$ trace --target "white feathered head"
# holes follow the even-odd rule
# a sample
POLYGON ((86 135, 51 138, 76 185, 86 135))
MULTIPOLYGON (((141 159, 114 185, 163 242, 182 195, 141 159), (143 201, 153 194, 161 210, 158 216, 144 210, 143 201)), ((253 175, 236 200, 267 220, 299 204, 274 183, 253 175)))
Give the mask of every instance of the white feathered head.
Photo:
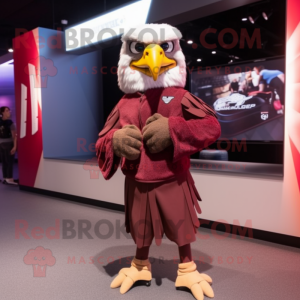
POLYGON ((123 44, 120 53, 120 59, 118 65, 118 83, 121 90, 125 93, 133 93, 138 91, 142 92, 152 88, 169 87, 173 86, 184 87, 186 80, 186 67, 185 58, 180 46, 179 40, 182 36, 178 29, 167 24, 146 24, 137 28, 128 30, 122 37, 123 44))

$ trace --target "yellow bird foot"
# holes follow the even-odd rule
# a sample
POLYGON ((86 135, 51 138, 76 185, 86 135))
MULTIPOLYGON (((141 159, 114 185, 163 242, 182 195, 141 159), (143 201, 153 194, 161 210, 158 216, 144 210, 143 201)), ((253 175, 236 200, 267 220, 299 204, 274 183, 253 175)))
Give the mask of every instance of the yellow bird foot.
POLYGON ((178 269, 177 273, 178 275, 175 284, 176 289, 186 288, 190 289, 192 293, 197 300, 203 300, 205 294, 207 297, 214 298, 214 293, 210 285, 212 281, 211 277, 205 274, 197 272, 197 267, 194 261, 185 263, 180 263, 178 269))
POLYGON ((148 259, 146 260, 141 260, 137 259, 134 257, 131 263, 131 267, 129 268, 122 268, 119 272, 117 276, 112 282, 110 286, 111 288, 115 288, 120 287, 120 293, 123 294, 127 292, 132 286, 136 281, 142 281, 140 280, 146 281, 146 285, 150 287, 152 276, 151 269, 151 265, 148 259))

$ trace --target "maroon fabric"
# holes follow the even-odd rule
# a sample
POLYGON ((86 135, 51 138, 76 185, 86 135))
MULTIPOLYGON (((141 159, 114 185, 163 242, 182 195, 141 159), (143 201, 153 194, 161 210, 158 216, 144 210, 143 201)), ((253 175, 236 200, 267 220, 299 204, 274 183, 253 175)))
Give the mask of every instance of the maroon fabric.
POLYGON ((99 134, 99 138, 96 145, 96 153, 98 160, 98 164, 102 173, 107 180, 111 178, 116 171, 120 163, 121 159, 113 153, 112 139, 114 132, 121 128, 119 121, 119 111, 116 105, 108 117, 106 123, 104 127, 99 134))
POLYGON ((149 250, 150 246, 145 246, 147 247, 138 248, 137 246, 135 258, 137 259, 144 260, 148 259, 149 254, 149 250))
POLYGON ((147 119, 155 113, 159 113, 165 117, 169 118, 169 129, 173 144, 159 153, 152 154, 142 144, 141 151, 141 155, 137 160, 131 161, 121 158, 121 164, 122 172, 127 176, 138 181, 145 182, 159 182, 176 178, 178 175, 186 173, 190 166, 190 155, 207 147, 217 139, 220 135, 220 126, 216 118, 212 109, 200 99, 181 88, 175 87, 163 88, 149 89, 143 94, 139 93, 127 94, 122 98, 113 110, 99 135, 96 145, 96 152, 98 159, 100 169, 105 179, 109 179, 115 172, 119 164, 120 160, 113 152, 111 139, 115 130, 121 129, 125 125, 132 124, 136 125, 140 130, 144 127, 147 119), (167 97, 174 97, 167 103, 163 100, 167 97))
POLYGON ((189 244, 185 244, 187 245, 184 245, 178 248, 179 252, 180 262, 183 263, 192 261, 191 245, 189 244))
POLYGON ((116 105, 110 114, 107 119, 107 122, 104 127, 100 132, 98 136, 101 137, 105 135, 111 128, 116 127, 114 128, 119 128, 121 127, 119 123, 119 111, 116 105))
POLYGON ((99 139, 96 145, 96 151, 98 162, 99 167, 105 179, 109 179, 113 176, 117 169, 120 163, 121 159, 120 157, 116 156, 113 152, 112 140, 114 132, 119 129, 114 128, 109 131, 102 139, 102 141, 99 139))
POLYGON ((176 179, 170 180, 164 182, 150 183, 139 182, 129 177, 125 177, 125 223, 126 231, 130 233, 133 239, 139 248, 150 246, 154 236, 157 245, 160 245, 164 232, 168 238, 179 246, 183 246, 196 240, 195 234, 200 223, 195 210, 195 207, 198 213, 202 213, 197 200, 201 200, 197 191, 190 173, 190 171, 176 179))
POLYGON ((217 118, 217 117, 213 109, 199 98, 192 94, 188 92, 184 95, 184 96, 181 102, 181 103, 185 108, 183 112, 184 118, 187 119, 193 119, 196 117, 203 118, 207 115, 205 114, 211 115, 217 118))
MULTIPOLYGON (((188 244, 178 247, 179 252, 180 262, 183 263, 192 261, 191 245, 189 244, 188 244)), ((150 246, 145 246, 147 247, 138 248, 137 246, 136 251, 135 259, 145 260, 148 259, 149 255, 150 246)))

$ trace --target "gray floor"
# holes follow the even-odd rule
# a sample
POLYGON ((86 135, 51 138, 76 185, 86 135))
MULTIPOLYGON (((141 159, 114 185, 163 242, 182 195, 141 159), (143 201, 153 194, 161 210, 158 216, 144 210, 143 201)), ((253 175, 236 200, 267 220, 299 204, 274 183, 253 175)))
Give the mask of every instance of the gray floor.
MULTIPOLYGON (((120 294, 118 289, 110 289, 110 283, 121 267, 126 267, 135 252, 135 246, 129 235, 123 235, 124 213, 109 210, 21 191, 17 187, 0 184, 0 241, 1 245, 0 268, 0 299, 44 299, 139 299, 195 299, 189 292, 176 290, 174 284, 176 277, 178 253, 176 245, 164 238, 161 246, 152 245, 150 252, 153 270, 153 279, 150 287, 136 286, 124 295, 120 294), (32 262, 26 258, 41 259, 37 247, 49 249, 41 254, 47 263, 45 276, 34 272, 32 262), (78 227, 81 221, 90 226, 89 237, 80 238, 78 227), (55 227, 55 220, 59 223, 58 238, 53 239, 45 233, 49 227, 55 227), (62 228, 67 223, 74 224, 73 237, 67 238, 72 232, 62 228), (25 225, 24 234, 16 235, 22 229, 18 222, 25 225), (32 229, 39 226, 41 234, 35 228, 37 235, 33 238, 32 229), (101 224, 100 229, 94 229, 101 224)), ((192 245, 194 259, 198 265, 198 270, 209 274, 213 279, 213 287, 216 300, 291 299, 300 299, 300 249, 249 239, 235 239, 230 236, 222 239, 216 237, 217 233, 210 230, 199 229, 199 234, 206 235, 207 239, 199 238, 192 245)), ((51 236, 56 232, 50 231, 51 236)), ((17 169, 15 173, 17 179, 17 169)))

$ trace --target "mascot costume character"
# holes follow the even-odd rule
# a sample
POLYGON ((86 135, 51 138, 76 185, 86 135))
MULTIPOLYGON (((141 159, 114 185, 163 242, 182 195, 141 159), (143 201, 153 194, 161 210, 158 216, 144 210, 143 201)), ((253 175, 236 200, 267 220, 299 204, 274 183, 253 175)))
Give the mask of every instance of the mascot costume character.
POLYGON ((118 67, 118 85, 125 94, 110 113, 96 143, 96 151, 99 167, 106 181, 111 178, 121 162, 121 169, 125 176, 125 221, 126 231, 130 233, 137 247, 136 252, 129 268, 122 268, 111 284, 111 288, 120 288, 120 294, 126 293, 136 281, 143 280, 149 285, 152 278, 151 265, 148 259, 149 249, 154 237, 157 245, 160 245, 164 233, 170 241, 177 243, 180 258, 175 285, 177 289, 190 289, 196 299, 203 299, 204 296, 215 297, 211 286, 212 280, 209 276, 198 272, 195 263, 192 259, 190 243, 196 240, 197 229, 200 225, 195 209, 202 213, 197 200, 201 200, 189 170, 190 164, 190 155, 208 146, 220 137, 220 125, 213 109, 198 98, 184 89, 186 80, 186 69, 185 58, 180 46, 181 33, 175 28, 166 24, 146 24, 128 32, 122 36, 122 45, 118 67))

